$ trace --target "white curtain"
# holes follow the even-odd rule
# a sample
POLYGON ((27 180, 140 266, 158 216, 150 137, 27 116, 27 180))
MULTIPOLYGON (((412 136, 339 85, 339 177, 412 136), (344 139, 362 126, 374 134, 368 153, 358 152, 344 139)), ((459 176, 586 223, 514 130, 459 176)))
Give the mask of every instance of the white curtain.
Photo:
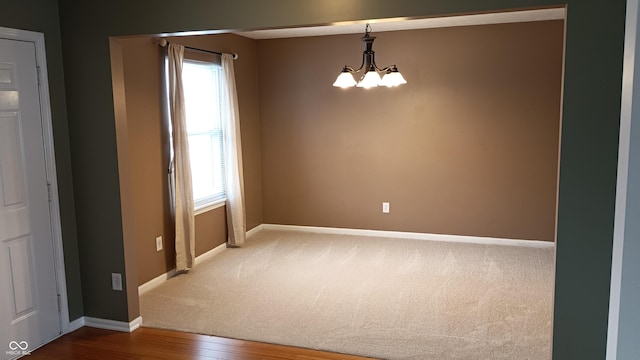
POLYGON ((182 72, 184 53, 184 46, 171 43, 168 47, 169 69, 169 84, 170 112, 172 128, 173 158, 172 164, 173 196, 173 208, 175 227, 176 271, 188 270, 193 267, 195 255, 195 229, 194 206, 189 150, 182 79, 182 72))
POLYGON ((227 246, 233 247, 242 245, 245 241, 246 233, 246 219, 244 201, 244 189, 242 155, 238 104, 237 99, 233 59, 232 55, 228 54, 223 54, 221 58, 224 80, 223 102, 227 103, 224 122, 225 130, 225 153, 226 193, 227 201, 226 205, 227 215, 228 241, 227 246))

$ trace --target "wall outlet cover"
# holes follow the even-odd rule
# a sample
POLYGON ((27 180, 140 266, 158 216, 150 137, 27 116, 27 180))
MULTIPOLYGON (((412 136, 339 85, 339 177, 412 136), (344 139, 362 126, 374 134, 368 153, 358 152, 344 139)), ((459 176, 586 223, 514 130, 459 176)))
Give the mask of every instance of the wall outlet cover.
POLYGON ((157 236, 155 240, 156 240, 156 249, 158 252, 162 250, 163 248, 163 243, 162 236, 157 236))
POLYGON ((122 278, 120 273, 112 273, 112 289, 117 291, 121 291, 123 290, 122 283, 122 278))
POLYGON ((385 213, 389 213, 390 211, 390 203, 388 202, 383 202, 382 205, 382 212, 385 213))

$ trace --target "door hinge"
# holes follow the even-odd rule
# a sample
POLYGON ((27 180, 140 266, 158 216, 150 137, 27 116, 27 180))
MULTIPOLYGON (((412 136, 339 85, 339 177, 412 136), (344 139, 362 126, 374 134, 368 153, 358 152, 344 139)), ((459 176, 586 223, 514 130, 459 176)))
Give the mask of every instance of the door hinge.
POLYGON ((62 310, 61 297, 59 293, 57 296, 58 307, 58 311, 61 312, 62 310))
POLYGON ((52 192, 51 183, 47 183, 47 187, 48 197, 49 202, 53 201, 52 200, 52 192))
POLYGON ((41 70, 40 66, 37 66, 37 81, 38 85, 41 85, 41 70))

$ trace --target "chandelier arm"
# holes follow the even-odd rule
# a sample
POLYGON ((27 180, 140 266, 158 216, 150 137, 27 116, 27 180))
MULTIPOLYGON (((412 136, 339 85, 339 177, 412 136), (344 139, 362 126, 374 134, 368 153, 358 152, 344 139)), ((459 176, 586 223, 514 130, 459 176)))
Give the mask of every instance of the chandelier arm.
POLYGON ((370 64, 373 65, 374 69, 378 72, 384 72, 388 71, 391 67, 392 66, 388 66, 383 68, 378 67, 376 63, 375 62, 375 52, 372 51, 368 54, 364 54, 370 56, 370 64))
POLYGON ((354 69, 354 68, 348 65, 345 65, 344 68, 345 69, 352 73, 356 73, 363 69, 365 65, 366 61, 366 58, 367 54, 365 53, 363 53, 362 63, 358 69, 354 69))
POLYGON ((366 58, 367 54, 365 53, 363 53, 362 60, 361 64, 359 68, 354 70, 354 72, 358 72, 364 68, 366 62, 366 58))
POLYGON ((345 70, 351 73, 356 72, 358 71, 356 70, 352 67, 348 65, 346 65, 343 67, 343 71, 345 71, 345 70))

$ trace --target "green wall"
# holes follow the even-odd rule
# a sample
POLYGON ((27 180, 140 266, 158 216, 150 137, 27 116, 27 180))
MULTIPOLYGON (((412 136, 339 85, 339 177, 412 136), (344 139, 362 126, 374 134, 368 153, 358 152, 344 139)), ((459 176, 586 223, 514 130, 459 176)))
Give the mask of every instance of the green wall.
MULTIPOLYGON (((336 0, 314 1, 284 0, 245 0, 139 1, 117 0, 94 2, 75 0, 60 0, 60 9, 66 77, 74 183, 83 285, 85 315, 124 321, 133 319, 138 315, 128 307, 128 302, 138 302, 135 298, 127 299, 126 293, 110 291, 110 272, 126 272, 120 198, 108 38, 113 36, 213 29, 244 29, 327 23, 339 21, 406 16, 428 16, 554 5, 554 1, 532 0, 457 0, 387 0, 336 0)), ((568 0, 565 88, 563 108, 554 329, 554 359, 603 359, 605 355, 616 177, 625 9, 625 0, 598 1, 568 0)))
POLYGON ((80 267, 78 259, 78 245, 77 241, 71 163, 63 71, 61 40, 57 1, 47 0, 3 0, 1 4, 0 19, 0 26, 5 27, 44 33, 45 37, 48 76, 51 105, 54 140, 54 146, 57 172, 64 252, 69 311, 70 320, 75 320, 83 315, 83 306, 80 276, 80 267))

